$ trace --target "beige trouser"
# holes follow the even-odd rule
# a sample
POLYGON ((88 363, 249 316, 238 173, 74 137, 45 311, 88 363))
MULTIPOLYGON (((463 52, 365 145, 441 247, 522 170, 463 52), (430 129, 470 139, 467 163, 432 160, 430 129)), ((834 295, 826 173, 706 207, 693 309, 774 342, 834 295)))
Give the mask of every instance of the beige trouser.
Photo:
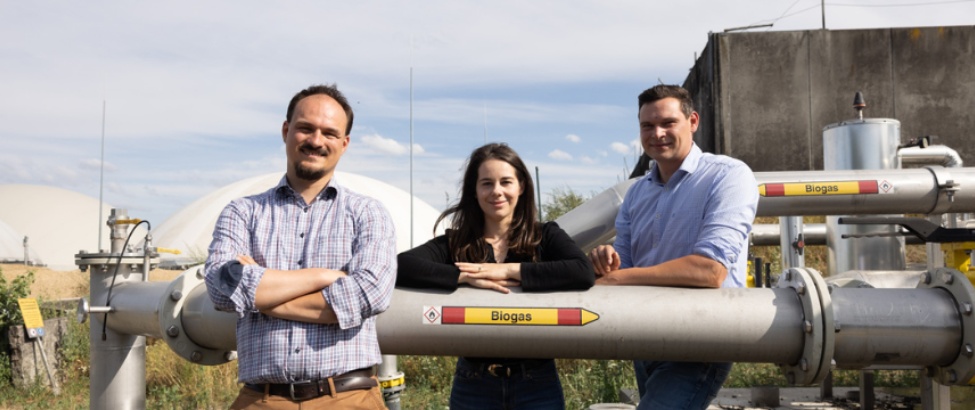
POLYGON ((230 407, 231 410, 316 410, 320 409, 359 410, 372 410, 387 409, 384 402, 379 386, 366 390, 352 390, 336 394, 335 396, 327 395, 299 402, 295 402, 286 397, 271 395, 253 390, 247 387, 242 387, 237 398, 230 407))

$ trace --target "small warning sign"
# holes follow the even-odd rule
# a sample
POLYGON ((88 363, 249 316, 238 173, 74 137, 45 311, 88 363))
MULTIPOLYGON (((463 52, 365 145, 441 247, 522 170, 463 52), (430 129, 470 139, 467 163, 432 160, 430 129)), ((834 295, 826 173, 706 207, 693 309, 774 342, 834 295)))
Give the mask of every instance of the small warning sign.
POLYGON ((39 336, 44 336, 43 319, 36 299, 30 298, 19 298, 18 302, 24 321, 25 328, 28 330, 28 335, 32 338, 39 336))
POLYGON ((439 306, 424 306, 424 324, 440 324, 441 315, 439 306))

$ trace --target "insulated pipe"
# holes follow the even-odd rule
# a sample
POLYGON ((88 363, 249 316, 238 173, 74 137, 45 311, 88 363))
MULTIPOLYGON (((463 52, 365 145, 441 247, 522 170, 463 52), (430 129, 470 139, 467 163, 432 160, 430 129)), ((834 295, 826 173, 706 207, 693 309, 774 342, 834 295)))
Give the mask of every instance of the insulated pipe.
POLYGON ((932 166, 920 169, 759 172, 755 174, 761 192, 765 190, 765 196, 760 197, 757 216, 897 214, 927 214, 972 212, 975 207, 975 168, 957 168, 949 169, 932 166), (851 182, 878 193, 851 193, 844 187, 837 188, 837 182, 851 182), (804 194, 773 196, 783 186, 809 192, 804 194))
POLYGON ((638 179, 634 178, 621 182, 590 199, 584 203, 556 219, 561 228, 571 235, 577 244, 585 253, 599 245, 606 243, 615 236, 615 220, 617 212, 623 201, 626 192, 638 179))
MULTIPOLYGON (((919 289, 878 289, 846 288, 828 285, 811 269, 790 269, 781 276, 777 288, 692 289, 661 287, 596 287, 584 292, 521 293, 517 288, 508 295, 466 287, 450 292, 395 289, 391 307, 377 319, 378 339, 384 354, 407 354, 497 357, 539 357, 756 362, 781 363, 793 384, 812 384, 824 377, 832 359, 839 368, 883 366, 929 367, 944 384, 965 384, 975 375, 972 357, 966 353, 975 343, 975 318, 957 312, 971 312, 975 291, 961 273, 945 269, 922 273, 919 289)), ((201 364, 218 364, 234 358, 236 315, 214 311, 194 267, 176 279, 184 284, 165 290, 134 283, 141 297, 159 296, 161 309, 156 316, 147 309, 135 309, 137 296, 118 297, 117 311, 137 310, 146 322, 173 317, 178 318, 173 332, 164 332, 163 338, 180 356, 201 364), (172 305, 172 289, 188 289, 182 306, 172 305)), ((135 332, 147 328, 129 320, 119 322, 120 332, 135 332)), ((135 292, 133 285, 118 289, 123 293, 135 292)))
MULTIPOLYGON (((781 246, 781 226, 778 224, 753 224, 749 242, 751 246, 781 246)), ((807 246, 826 245, 826 225, 822 223, 804 224, 801 229, 803 235, 804 241, 807 246)))
POLYGON ((944 145, 932 145, 925 148, 917 147, 909 147, 898 150, 897 155, 900 159, 902 166, 911 165, 915 166, 932 165, 939 165, 950 168, 962 167, 963 161, 957 151, 944 145))
MULTIPOLYGON (((756 172, 754 176, 766 195, 759 197, 757 216, 824 215, 922 214, 975 212, 975 168, 944 168, 933 166, 915 169, 814 171, 756 172), (769 189, 771 184, 777 189, 788 186, 804 192, 806 184, 813 190, 828 191, 833 182, 862 182, 868 186, 876 186, 876 194, 860 193, 852 194, 836 191, 818 195, 793 195, 771 196, 769 189)), ((586 253, 599 244, 607 243, 615 234, 615 217, 626 191, 637 180, 631 179, 618 184, 557 219, 560 226, 575 239, 578 246, 586 253)), ((809 244, 817 244, 818 232, 809 226, 803 230, 809 244)), ((778 244, 778 231, 768 244, 778 244)), ((825 227, 822 239, 825 244, 825 227)))
MULTIPOLYGON (((781 228, 779 224, 753 224, 752 231, 749 236, 750 246, 781 246, 781 228)), ((803 224, 802 230, 804 241, 806 246, 826 245, 826 225, 821 223, 803 224)), ((914 245, 921 244, 925 243, 915 236, 909 235, 905 237, 905 243, 914 245)), ((961 226, 968 226, 975 229, 975 221, 966 222, 961 226)))

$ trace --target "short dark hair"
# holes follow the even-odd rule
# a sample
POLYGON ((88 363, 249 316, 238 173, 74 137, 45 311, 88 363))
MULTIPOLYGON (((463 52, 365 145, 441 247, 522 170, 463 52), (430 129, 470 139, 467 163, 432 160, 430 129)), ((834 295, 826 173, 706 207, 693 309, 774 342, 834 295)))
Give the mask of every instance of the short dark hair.
POLYGON ((334 84, 323 84, 313 85, 296 93, 291 100, 288 105, 286 116, 286 121, 291 122, 296 105, 301 100, 309 96, 321 94, 329 96, 338 102, 345 112, 348 120, 345 132, 347 136, 351 131, 353 124, 353 111, 347 99, 342 92, 338 90, 336 85, 334 84))
POLYGON ((659 84, 642 92, 638 98, 638 111, 645 104, 652 103, 665 98, 676 98, 680 103, 681 110, 688 118, 694 111, 694 102, 688 90, 676 85, 671 85, 659 84))

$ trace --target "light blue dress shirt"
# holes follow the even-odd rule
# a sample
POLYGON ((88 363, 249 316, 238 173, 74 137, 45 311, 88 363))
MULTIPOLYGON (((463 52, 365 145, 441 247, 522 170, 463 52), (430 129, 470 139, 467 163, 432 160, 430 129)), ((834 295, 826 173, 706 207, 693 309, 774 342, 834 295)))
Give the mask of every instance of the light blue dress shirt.
POLYGON ((681 166, 665 184, 661 182, 657 164, 628 190, 616 220, 617 237, 614 246, 621 259, 621 268, 651 266, 692 254, 708 257, 724 265, 729 271, 721 287, 746 287, 748 235, 755 217, 759 195, 755 178, 749 167, 741 161, 725 156, 705 153, 695 144, 681 166))

